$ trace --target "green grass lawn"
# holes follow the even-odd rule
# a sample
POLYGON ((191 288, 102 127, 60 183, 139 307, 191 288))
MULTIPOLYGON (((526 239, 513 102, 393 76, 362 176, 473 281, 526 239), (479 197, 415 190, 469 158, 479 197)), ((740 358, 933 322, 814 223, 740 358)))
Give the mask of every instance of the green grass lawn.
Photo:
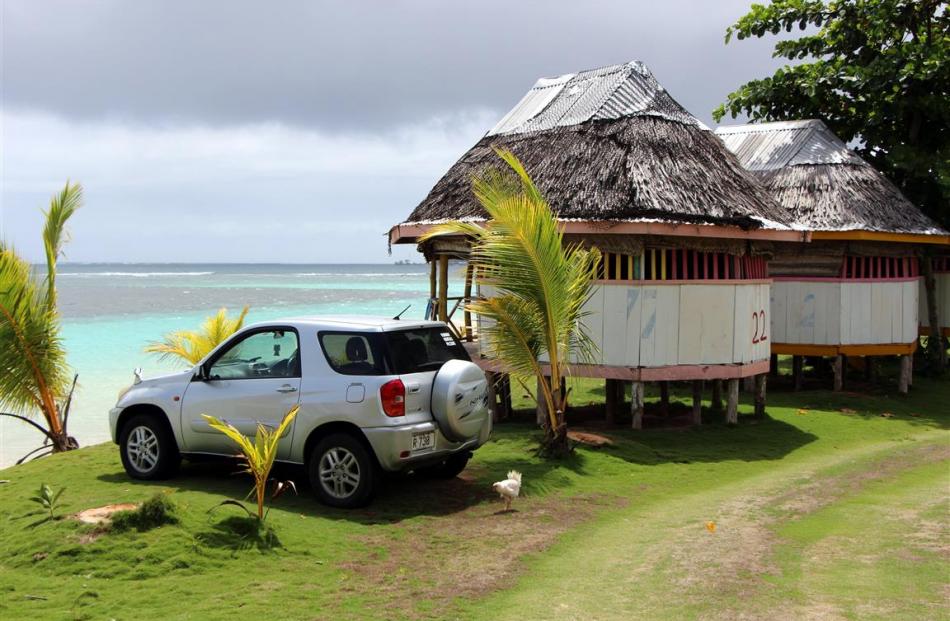
MULTIPOLYGON (((532 456, 536 431, 524 421, 501 425, 461 478, 448 482, 393 479, 370 508, 352 513, 328 509, 303 496, 279 499, 269 517, 280 546, 268 548, 239 533, 230 507, 207 513, 224 498, 243 498, 250 483, 229 464, 187 464, 178 478, 157 486, 130 481, 123 473, 114 445, 102 445, 0 471, 0 536, 0 619, 221 619, 234 616, 291 619, 435 618, 492 619, 789 619, 944 619, 949 616, 950 530, 950 383, 917 379, 911 397, 899 398, 889 389, 853 385, 847 393, 771 391, 766 419, 743 415, 737 427, 725 427, 715 413, 706 412, 704 427, 631 431, 578 417, 577 426, 608 436, 614 445, 598 449, 581 446, 570 460, 549 463, 532 456), (169 490, 180 522, 144 532, 100 533, 69 518, 37 524, 29 498, 43 482, 65 488, 62 516, 109 503, 140 502, 159 490, 169 490), (524 472, 524 495, 507 514, 489 487, 512 467, 524 472)), ((578 406, 603 401, 601 385, 578 381, 571 396, 578 406)), ((527 404, 516 389, 516 404, 527 404)))

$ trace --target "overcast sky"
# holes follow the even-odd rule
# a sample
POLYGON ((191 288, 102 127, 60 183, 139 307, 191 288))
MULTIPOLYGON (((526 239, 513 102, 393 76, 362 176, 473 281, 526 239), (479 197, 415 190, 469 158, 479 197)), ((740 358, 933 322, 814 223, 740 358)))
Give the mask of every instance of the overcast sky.
POLYGON ((766 75, 777 66, 768 41, 723 42, 725 28, 746 11, 751 0, 481 1, 293 1, 1 0, 0 44, 2 113, 0 123, 0 205, 4 238, 30 259, 40 259, 41 209, 67 178, 82 182, 87 204, 72 222, 69 261, 249 262, 384 262, 416 256, 412 247, 398 248, 388 257, 384 232, 406 217, 448 167, 518 101, 536 79, 636 59, 644 61, 675 99, 710 126, 712 109, 745 80, 766 75))

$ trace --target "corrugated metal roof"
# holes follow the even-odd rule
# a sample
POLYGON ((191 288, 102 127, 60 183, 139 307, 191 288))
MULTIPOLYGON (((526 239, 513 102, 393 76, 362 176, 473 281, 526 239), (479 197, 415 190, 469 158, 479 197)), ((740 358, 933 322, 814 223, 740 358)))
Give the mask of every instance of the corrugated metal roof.
POLYGON ((514 108, 506 114, 498 124, 489 131, 488 135, 527 133, 580 124, 592 120, 610 120, 633 116, 654 116, 681 123, 695 125, 708 129, 674 100, 658 82, 642 62, 632 61, 624 64, 609 66, 573 74, 539 80, 514 108))
POLYGON ((802 164, 836 164, 845 163, 859 165, 868 165, 856 155, 820 120, 804 120, 718 127, 716 132, 728 149, 735 154, 746 169, 752 171, 778 170, 787 166, 802 164))

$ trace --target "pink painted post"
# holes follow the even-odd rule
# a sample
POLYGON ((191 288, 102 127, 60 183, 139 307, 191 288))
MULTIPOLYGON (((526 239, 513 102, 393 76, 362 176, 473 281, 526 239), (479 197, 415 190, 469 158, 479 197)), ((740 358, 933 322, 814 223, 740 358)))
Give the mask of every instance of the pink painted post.
POLYGON ((714 253, 713 264, 713 274, 712 278, 715 280, 719 280, 718 269, 718 265, 719 261, 720 253, 714 253))
POLYGON ((710 268, 709 267, 710 257, 710 253, 704 251, 703 256, 704 261, 703 264, 703 279, 709 279, 710 268))
POLYGON ((693 261, 693 279, 699 279, 698 258, 699 254, 696 250, 692 251, 693 261))
POLYGON ((864 258, 857 258, 857 278, 862 278, 864 274, 864 258))
POLYGON ((677 270, 677 253, 675 249, 671 249, 671 264, 670 279, 678 279, 677 270))

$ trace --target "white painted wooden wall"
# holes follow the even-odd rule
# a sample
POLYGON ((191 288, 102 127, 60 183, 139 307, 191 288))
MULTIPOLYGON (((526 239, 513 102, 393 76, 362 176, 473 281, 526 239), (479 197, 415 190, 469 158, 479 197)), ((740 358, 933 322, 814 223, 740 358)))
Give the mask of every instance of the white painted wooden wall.
MULTIPOLYGON (((941 327, 946 327, 950 326, 950 273, 935 273, 937 300, 937 312, 941 323, 941 327)), ((927 308, 927 294, 922 277, 919 282, 920 301, 918 314, 921 326, 929 326, 929 320, 927 308)))
POLYGON ((771 293, 771 339, 773 343, 828 345, 853 345, 909 343, 916 339, 918 330, 918 284, 917 280, 871 282, 851 281, 800 281, 778 280, 773 283, 771 293))

